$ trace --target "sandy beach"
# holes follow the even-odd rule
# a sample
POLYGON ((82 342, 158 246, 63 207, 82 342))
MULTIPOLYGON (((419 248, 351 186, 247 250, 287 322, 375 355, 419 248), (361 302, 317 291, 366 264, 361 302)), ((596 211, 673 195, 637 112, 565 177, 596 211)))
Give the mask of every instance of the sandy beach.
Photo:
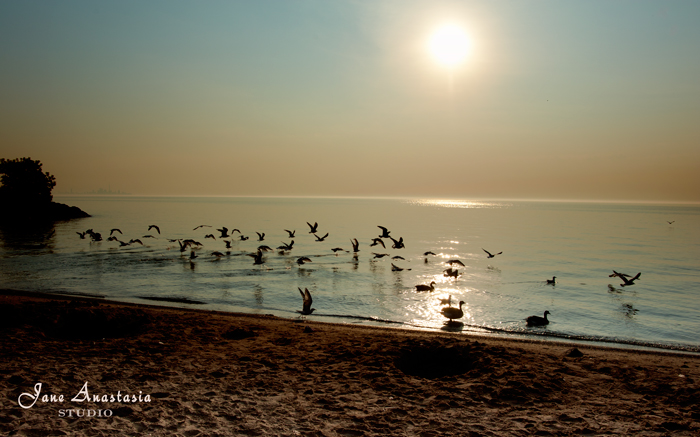
POLYGON ((646 435, 698 435, 700 431, 699 397, 700 360, 699 356, 484 338, 446 332, 439 333, 328 324, 307 320, 199 311, 3 290, 0 294, 0 389, 2 393, 0 435, 19 436, 79 435, 230 436, 251 435, 309 436, 646 435))

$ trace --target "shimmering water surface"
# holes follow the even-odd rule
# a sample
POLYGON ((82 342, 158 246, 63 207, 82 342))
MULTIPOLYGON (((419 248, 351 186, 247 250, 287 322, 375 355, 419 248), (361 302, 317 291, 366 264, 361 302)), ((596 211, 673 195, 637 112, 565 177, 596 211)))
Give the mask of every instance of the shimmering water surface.
POLYGON ((117 300, 281 316, 294 319, 302 304, 297 287, 310 289, 316 311, 307 318, 322 321, 482 333, 492 335, 592 341, 626 345, 700 351, 700 206, 541 202, 455 201, 424 199, 252 198, 67 197, 55 197, 57 201, 78 206, 94 216, 32 231, 1 230, 0 285, 5 288, 91 294, 117 300), (464 326, 446 326, 439 301, 451 295, 454 305, 464 300, 464 326), (296 230, 293 249, 287 253, 266 252, 263 265, 254 265, 252 255, 261 244, 275 248, 291 241, 284 229, 296 230), (406 248, 392 249, 392 240, 385 238, 386 248, 369 246, 380 233, 379 225, 387 227, 395 239, 402 237, 406 248), (203 244, 194 260, 171 239, 193 238, 203 244), (550 310, 550 324, 544 328, 527 328, 523 319, 550 310), (228 250, 216 228, 238 229, 250 239, 242 242, 236 232, 228 250), (120 240, 140 239, 144 243, 122 247, 116 242, 106 241, 112 227, 121 229, 120 240), (629 274, 643 273, 634 285, 623 287, 619 278, 609 277, 613 270, 629 274), (449 259, 462 260, 457 279, 443 275, 449 259), (105 241, 92 242, 75 234, 90 228, 101 233, 105 241), (435 292, 417 292, 414 286, 435 281, 435 292), (306 222, 318 222, 318 236, 330 235, 319 243, 306 222), (186 299, 204 304, 176 303, 144 298, 186 299), (354 256, 351 241, 357 237, 361 250, 354 256), (295 261, 304 255, 313 261, 300 266, 295 261), (489 259, 483 249, 502 254, 489 259), (160 227, 161 234, 147 228, 154 223, 160 227), (391 255, 377 260, 372 253, 385 253, 391 255), (257 232, 265 233, 264 241, 258 241, 257 232), (392 272, 392 263, 405 270, 392 272), (545 284, 556 275, 556 285, 545 284))

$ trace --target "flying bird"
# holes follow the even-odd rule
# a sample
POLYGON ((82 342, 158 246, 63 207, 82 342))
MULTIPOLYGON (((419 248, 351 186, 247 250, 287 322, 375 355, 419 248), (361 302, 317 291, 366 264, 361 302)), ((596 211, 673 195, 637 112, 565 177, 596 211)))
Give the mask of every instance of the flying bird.
POLYGON ((310 228, 309 234, 310 233, 315 233, 317 232, 318 224, 316 221, 313 226, 308 221, 307 224, 310 228))
POLYGON ((75 232, 79 235, 80 239, 85 239, 86 232, 77 232, 77 231, 75 232))
POLYGON ((204 237, 205 239, 210 238, 216 240, 215 236, 212 234, 208 234, 204 237))
POLYGON ((260 250, 259 250, 254 254, 247 254, 252 257, 253 257, 254 261, 254 265, 259 265, 264 264, 263 257, 263 252, 260 250))
POLYGON ((120 229, 116 228, 110 230, 110 236, 112 236, 114 232, 118 232, 118 233, 123 235, 122 231, 120 229))
POLYGON ((298 288, 300 293, 303 299, 303 304, 302 311, 296 311, 303 315, 310 315, 315 309, 311 307, 313 300, 309 291, 307 287, 303 292, 299 286, 298 288))
POLYGON ((228 232, 228 228, 224 227, 220 228, 222 229, 217 229, 217 231, 219 231, 221 233, 220 238, 228 238, 229 236, 228 232))
POLYGON ((456 264, 465 267, 465 265, 460 260, 456 259, 453 259, 448 261, 445 263, 451 265, 456 264))
POLYGON ((257 233, 259 237, 258 241, 264 241, 265 233, 255 232, 257 233))
POLYGON ((549 324, 549 321, 547 317, 548 314, 552 314, 548 311, 544 311, 544 317, 535 316, 535 315, 531 316, 526 319, 527 326, 543 326, 549 324))
POLYGON ((671 221, 667 221, 667 223, 670 225, 676 222, 675 221, 675 220, 671 221))
POLYGON ((359 243, 357 239, 356 238, 352 240, 351 239, 351 243, 353 247, 353 251, 354 253, 359 252, 359 243))
POLYGON ((323 237, 319 237, 318 235, 314 234, 315 237, 317 242, 321 242, 325 240, 329 235, 327 232, 323 237))
POLYGON ((138 243, 142 245, 143 245, 142 241, 139 239, 131 239, 129 242, 129 244, 138 243))
POLYGON ((381 238, 374 238, 372 239, 373 243, 369 246, 371 247, 375 246, 380 245, 384 248, 386 248, 385 244, 381 238))
POLYGON ((378 259, 382 258, 386 256, 389 256, 389 254, 384 253, 380 254, 372 252, 374 256, 373 259, 378 259))
POLYGON ((301 257, 296 260, 296 261, 298 265, 302 265, 307 262, 312 262, 312 260, 307 257, 301 257))
POLYGON ((342 251, 343 251, 345 250, 339 247, 334 248, 330 249, 337 255, 337 252, 342 251))
POLYGON ((504 252, 495 253, 497 254, 492 254, 488 251, 482 248, 483 251, 488 255, 487 258, 493 258, 497 255, 499 255, 503 253, 504 252))
POLYGON ((281 250, 288 250, 286 251, 292 250, 292 248, 294 244, 294 240, 291 240, 291 241, 289 244, 282 242, 282 246, 279 246, 278 249, 281 250))
POLYGON ((382 230, 382 234, 378 236, 380 237, 378 238, 390 238, 389 234, 390 232, 387 228, 382 226, 377 226, 382 230))
POLYGON ((195 230, 196 230, 203 227, 213 227, 209 225, 200 225, 192 229, 195 230))
POLYGON ((619 275, 620 279, 622 279, 623 283, 624 284, 619 284, 622 286, 626 286, 633 285, 635 280, 636 280, 641 276, 641 272, 640 271, 637 275, 630 279, 628 279, 623 275, 619 275))
POLYGON ((286 229, 284 230, 288 233, 289 237, 290 238, 294 238, 295 236, 295 230, 291 231, 286 229))
POLYGON ((402 237, 398 238, 400 239, 398 240, 393 239, 395 238, 389 237, 393 242, 392 248, 397 249, 405 248, 402 237))
POLYGON ((148 228, 149 232, 152 229, 156 229, 157 233, 160 235, 161 233, 159 227, 156 225, 150 225, 148 228))
POLYGON ((463 317, 464 313, 461 307, 466 303, 463 301, 459 301, 459 308, 451 307, 452 306, 441 309, 441 314, 450 320, 448 323, 453 323, 454 319, 458 319, 463 317))

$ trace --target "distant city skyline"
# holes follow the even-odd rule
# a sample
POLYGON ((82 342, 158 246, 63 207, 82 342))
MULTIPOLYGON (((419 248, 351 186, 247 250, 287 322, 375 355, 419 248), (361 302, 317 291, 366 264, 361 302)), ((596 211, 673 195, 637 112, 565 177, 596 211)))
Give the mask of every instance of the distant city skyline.
POLYGON ((284 1, 248 2, 126 1, 107 3, 73 0, 57 2, 0 2, 0 157, 37 159, 58 181, 53 194, 85 193, 108 186, 136 195, 429 197, 436 198, 700 202, 700 34, 698 2, 484 1, 284 1))

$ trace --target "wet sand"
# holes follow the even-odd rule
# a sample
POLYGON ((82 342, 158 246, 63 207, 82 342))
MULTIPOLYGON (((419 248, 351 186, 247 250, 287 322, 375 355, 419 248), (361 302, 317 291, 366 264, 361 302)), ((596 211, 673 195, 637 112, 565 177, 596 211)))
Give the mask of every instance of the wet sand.
POLYGON ((0 291, 0 387, 1 393, 0 435, 35 436, 66 435, 242 436, 249 435, 313 436, 642 435, 700 435, 700 356, 488 338, 442 332, 426 332, 317 323, 312 316, 305 320, 116 303, 102 300, 45 295, 5 290, 0 291))

